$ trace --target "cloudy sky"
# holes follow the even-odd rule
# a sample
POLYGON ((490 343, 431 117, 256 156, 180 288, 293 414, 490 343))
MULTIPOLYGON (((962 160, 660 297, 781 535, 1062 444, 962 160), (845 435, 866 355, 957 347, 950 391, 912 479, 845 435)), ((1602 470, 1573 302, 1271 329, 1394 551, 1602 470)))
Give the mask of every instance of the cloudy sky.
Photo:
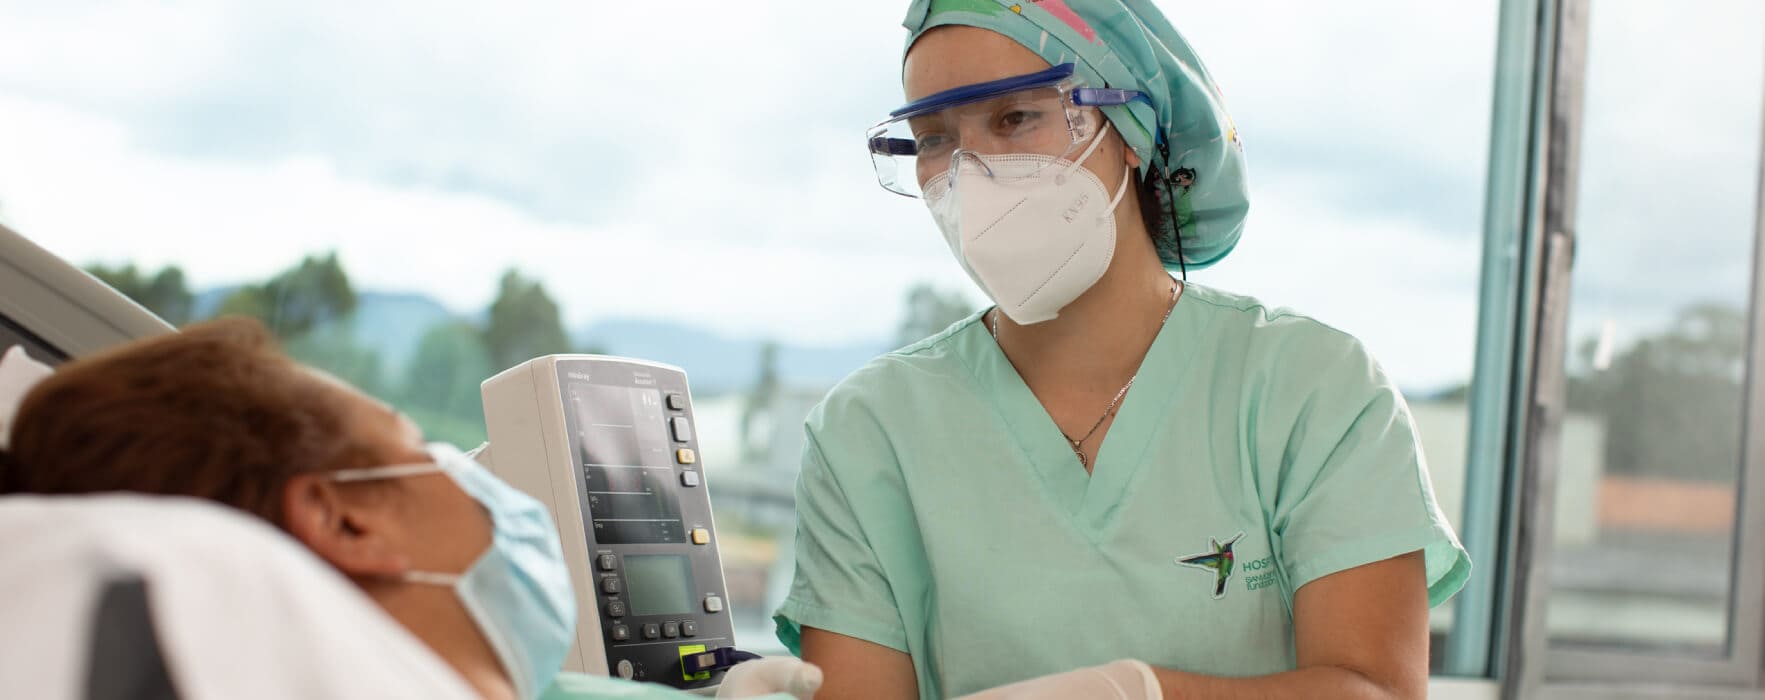
POLYGON ((1735 309, 1746 309, 1751 279, 1760 170, 1761 99, 1765 82, 1765 4, 1744 0, 1702 0, 1684 5, 1643 0, 1595 0, 1591 14, 1576 223, 1578 241, 1570 330, 1575 338, 1592 338, 1609 328, 1617 350, 1636 337, 1670 324, 1675 311, 1695 304, 1718 303, 1735 309))
MULTIPOLYGON (((922 205, 878 189, 859 143, 862 130, 899 101, 900 2, 514 2, 492 3, 40 2, 0 0, 0 220, 74 262, 178 263, 200 287, 260 279, 311 252, 336 249, 361 287, 428 292, 462 312, 484 306, 500 270, 513 265, 544 279, 574 325, 600 318, 642 316, 807 344, 891 337, 905 288, 924 280, 980 298, 951 259, 922 205)), ((1249 152, 1254 200, 1246 238, 1230 259, 1194 279, 1295 307, 1363 337, 1404 386, 1435 387, 1470 375, 1497 3, 1370 0, 1340 3, 1161 1, 1221 83, 1249 152)), ((1670 135, 1641 115, 1617 130, 1619 141, 1680 139, 1698 153, 1720 159, 1727 128, 1757 137, 1758 70, 1731 76, 1751 91, 1723 125, 1681 123, 1670 135)), ((1737 0, 1728 16, 1708 21, 1673 19, 1685 31, 1726 31, 1729 48, 1757 59, 1760 22, 1737 0)))

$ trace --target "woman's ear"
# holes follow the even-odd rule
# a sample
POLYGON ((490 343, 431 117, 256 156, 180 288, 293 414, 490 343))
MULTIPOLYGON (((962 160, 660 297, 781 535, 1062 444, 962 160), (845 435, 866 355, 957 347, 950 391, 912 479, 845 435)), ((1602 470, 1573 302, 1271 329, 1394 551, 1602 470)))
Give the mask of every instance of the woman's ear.
POLYGON ((1136 150, 1129 146, 1124 142, 1123 150, 1125 163, 1130 167, 1137 168, 1142 164, 1142 160, 1136 150))
POLYGON ((351 578, 394 578, 410 570, 410 562, 396 538, 395 517, 385 505, 386 499, 349 498, 338 484, 328 479, 320 472, 295 475, 288 481, 283 494, 283 509, 287 530, 311 551, 351 578))

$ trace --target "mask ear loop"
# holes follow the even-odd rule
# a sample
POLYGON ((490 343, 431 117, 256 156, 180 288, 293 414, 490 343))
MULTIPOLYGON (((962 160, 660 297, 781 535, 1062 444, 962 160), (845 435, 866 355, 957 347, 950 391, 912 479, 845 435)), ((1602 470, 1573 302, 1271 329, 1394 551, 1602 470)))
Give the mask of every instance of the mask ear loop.
POLYGON ((387 479, 418 475, 445 471, 438 463, 431 462, 335 470, 325 474, 326 478, 336 482, 352 482, 387 479))
MULTIPOLYGON (((324 475, 334 482, 345 483, 396 478, 442 472, 446 469, 439 464, 434 462, 390 465, 376 467, 335 470, 324 475)), ((451 587, 456 586, 464 575, 458 574, 412 570, 402 573, 397 579, 406 583, 451 587)))
POLYGON ((1082 153, 1079 158, 1073 161, 1055 176, 1055 185, 1064 185, 1068 176, 1087 161, 1092 154, 1100 147, 1104 133, 1111 128, 1105 119, 1103 124, 1093 136, 1090 143, 1082 153))
POLYGON ((400 578, 403 582, 410 583, 448 587, 455 587, 464 576, 460 574, 452 574, 412 570, 404 573, 400 578))
POLYGON ((1105 211, 1103 215, 1099 216, 1099 221, 1112 216, 1117 206, 1124 197, 1129 185, 1132 181, 1131 170, 1130 166, 1124 164, 1121 183, 1105 211))

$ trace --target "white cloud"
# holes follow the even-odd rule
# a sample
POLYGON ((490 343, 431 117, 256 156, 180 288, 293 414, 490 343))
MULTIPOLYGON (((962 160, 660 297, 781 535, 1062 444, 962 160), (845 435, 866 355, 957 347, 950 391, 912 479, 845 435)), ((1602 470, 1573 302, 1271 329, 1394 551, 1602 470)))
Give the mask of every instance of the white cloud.
MULTIPOLYGON (((168 159, 131 148, 120 126, 86 115, 20 100, 0 99, 0 154, 11 167, 0 167, 6 221, 53 251, 75 261, 127 259, 151 265, 180 263, 198 284, 213 285, 263 278, 307 253, 335 248, 363 287, 423 290, 459 310, 480 309, 493 293, 496 275, 511 265, 542 277, 575 321, 607 316, 648 316, 696 323, 735 333, 772 335, 795 342, 836 342, 882 335, 891 327, 908 283, 936 279, 949 288, 966 284, 928 223, 896 234, 896 243, 848 251, 797 245, 763 245, 741 231, 686 237, 669 235, 673 214, 639 225, 582 226, 541 221, 506 203, 485 196, 393 187, 340 176, 322 156, 249 164, 168 159)), ((901 200, 895 220, 923 219, 916 203, 901 200)))
POLYGON ((1263 195, 1253 210, 1239 248, 1217 267, 1197 276, 1198 281, 1236 291, 1248 291, 1271 305, 1289 307, 1359 337, 1393 377, 1404 387, 1433 390, 1468 380, 1475 350, 1476 295, 1481 242, 1468 231, 1429 231, 1404 218, 1343 210, 1318 194, 1324 184, 1311 177, 1262 177, 1257 191, 1263 195))
MULTIPOLYGON (((835 341, 890 335, 905 286, 922 279, 972 292, 918 202, 888 195, 875 186, 855 135, 897 101, 901 3, 690 3, 671 5, 546 2, 463 5, 209 2, 0 7, 0 216, 69 258, 180 263, 202 284, 257 279, 309 252, 335 247, 364 286, 423 290, 465 310, 487 302, 498 270, 512 264, 543 276, 573 319, 634 314, 706 324, 734 333, 835 341)), ((1268 1, 1247 3, 1162 2, 1220 79, 1250 150, 1256 199, 1250 233, 1231 260, 1196 279, 1293 305, 1364 337, 1402 382, 1429 385, 1468 374, 1495 3, 1315 5, 1268 1), (1403 195, 1419 172, 1447 191, 1403 195)))
POLYGON ((1696 13, 1675 5, 1627 0, 1601 0, 1589 17, 1588 58, 1576 221, 1577 244, 1570 324, 1571 344, 1594 337, 1610 322, 1617 351, 1670 325, 1679 309, 1711 301, 1744 309, 1750 296, 1760 166, 1761 86, 1765 84, 1765 47, 1757 30, 1765 21, 1765 5, 1739 0, 1700 2, 1696 13))
POLYGON ((24 0, 0 3, 0 83, 10 92, 53 97, 58 100, 113 109, 137 105, 169 94, 200 89, 203 78, 228 61, 227 37, 232 18, 213 5, 197 7, 144 0, 106 3, 43 3, 24 0))
POLYGON ((1234 3, 1160 2, 1175 24, 1195 46, 1221 88, 1252 153, 1261 158, 1281 155, 1258 150, 1259 132, 1276 137, 1285 147, 1309 140, 1321 148, 1344 146, 1366 153, 1404 153, 1458 172, 1482 173, 1495 45, 1496 2, 1415 3, 1402 0, 1361 0, 1351 3, 1295 3, 1266 0, 1234 3))

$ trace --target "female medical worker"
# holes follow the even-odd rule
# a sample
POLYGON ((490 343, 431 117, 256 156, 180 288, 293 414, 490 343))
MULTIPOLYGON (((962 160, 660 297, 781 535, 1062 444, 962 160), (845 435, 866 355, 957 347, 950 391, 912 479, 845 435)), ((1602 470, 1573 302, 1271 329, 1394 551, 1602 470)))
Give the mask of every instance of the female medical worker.
POLYGON ((1469 561, 1434 502, 1409 411, 1394 386, 1354 338, 1308 317, 1171 277, 1215 263, 1234 247, 1247 209, 1242 149, 1216 88, 1188 45, 1148 0, 916 0, 908 11, 903 79, 908 103, 870 132, 867 144, 885 188, 924 200, 959 262, 996 306, 863 367, 841 383, 809 417, 798 499, 796 579, 777 617, 781 641, 825 671, 831 697, 943 697, 1124 658, 1150 663, 1166 697, 1422 698, 1427 681, 1428 609, 1454 594, 1468 575, 1469 561))

